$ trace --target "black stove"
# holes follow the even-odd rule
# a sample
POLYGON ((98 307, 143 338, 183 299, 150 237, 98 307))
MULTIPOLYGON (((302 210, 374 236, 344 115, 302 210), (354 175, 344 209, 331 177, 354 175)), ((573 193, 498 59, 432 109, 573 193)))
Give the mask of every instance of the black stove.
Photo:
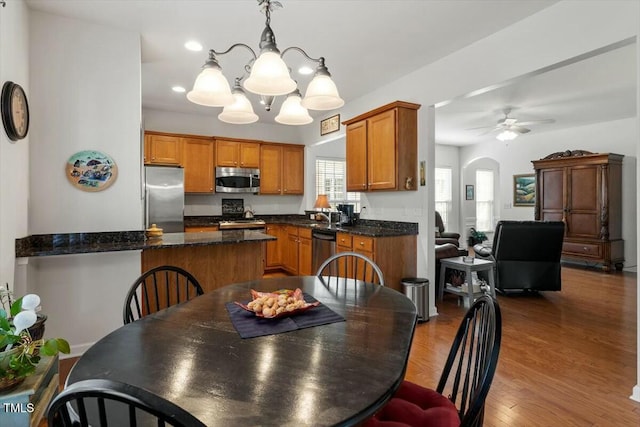
POLYGON ((249 218, 243 218, 244 212, 244 199, 222 199, 222 221, 219 222, 219 230, 240 229, 264 229, 266 225, 264 220, 249 218))

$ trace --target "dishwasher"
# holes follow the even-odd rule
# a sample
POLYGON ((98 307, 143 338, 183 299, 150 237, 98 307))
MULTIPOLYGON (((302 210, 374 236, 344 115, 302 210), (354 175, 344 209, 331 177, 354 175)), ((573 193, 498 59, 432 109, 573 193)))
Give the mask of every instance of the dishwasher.
POLYGON ((314 274, 325 260, 335 254, 336 250, 336 232, 329 230, 314 229, 312 232, 312 266, 314 274))

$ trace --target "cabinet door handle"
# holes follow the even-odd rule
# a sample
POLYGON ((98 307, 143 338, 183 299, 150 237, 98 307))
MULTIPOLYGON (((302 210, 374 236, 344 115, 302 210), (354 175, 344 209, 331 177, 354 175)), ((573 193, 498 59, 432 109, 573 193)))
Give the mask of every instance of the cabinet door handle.
POLYGON ((287 189, 284 189, 284 192, 287 192, 287 189))
POLYGON ((359 242, 360 246, 364 246, 364 242, 359 242))

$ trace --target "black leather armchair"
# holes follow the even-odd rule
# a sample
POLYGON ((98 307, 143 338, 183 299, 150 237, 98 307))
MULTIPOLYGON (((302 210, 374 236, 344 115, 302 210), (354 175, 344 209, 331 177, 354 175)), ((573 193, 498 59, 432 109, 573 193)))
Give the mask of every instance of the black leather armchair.
MULTIPOLYGON (((560 221, 499 221, 496 228, 492 247, 485 247, 480 244, 473 246, 476 257, 490 259, 495 262, 494 277, 497 290, 505 292, 510 290, 561 291, 561 266, 560 262, 564 232, 564 223, 560 221)), ((482 278, 482 271, 477 274, 482 278)))
POLYGON ((443 245, 449 243, 459 246, 459 242, 460 234, 453 232, 445 232, 444 224, 440 214, 436 210, 435 214, 436 218, 436 229, 437 227, 435 243, 437 245, 443 245))

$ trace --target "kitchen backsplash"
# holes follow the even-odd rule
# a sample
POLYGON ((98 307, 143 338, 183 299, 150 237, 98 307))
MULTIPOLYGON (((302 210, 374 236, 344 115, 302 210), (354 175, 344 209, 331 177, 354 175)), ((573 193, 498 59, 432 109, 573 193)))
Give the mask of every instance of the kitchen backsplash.
POLYGON ((271 196, 249 195, 195 195, 187 194, 185 197, 185 216, 218 216, 222 214, 222 199, 233 198, 243 199, 245 209, 250 209, 259 215, 272 214, 285 214, 289 213, 293 214, 302 213, 304 210, 302 205, 303 201, 303 196, 271 196))

